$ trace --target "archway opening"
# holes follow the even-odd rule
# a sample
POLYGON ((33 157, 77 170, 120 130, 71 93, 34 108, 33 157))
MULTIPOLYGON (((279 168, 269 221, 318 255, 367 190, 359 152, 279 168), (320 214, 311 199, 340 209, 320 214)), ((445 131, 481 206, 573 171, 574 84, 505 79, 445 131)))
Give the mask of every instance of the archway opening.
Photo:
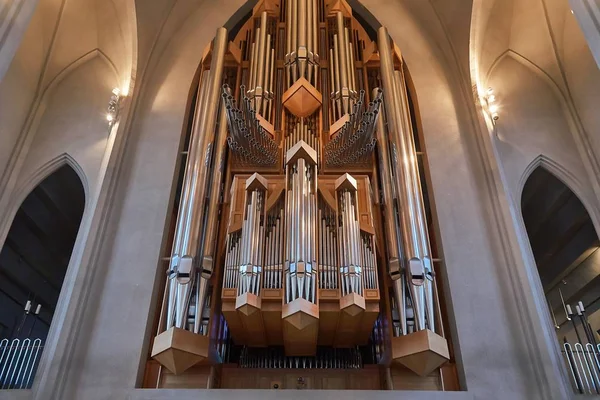
POLYGON ((600 385, 598 379, 600 368, 597 355, 599 351, 600 311, 600 242, 592 221, 585 207, 575 193, 556 177, 542 167, 537 167, 526 181, 522 194, 521 203, 523 218, 552 320, 564 355, 567 368, 575 390, 581 393, 596 393, 600 385))
POLYGON ((0 388, 5 389, 30 387, 47 337, 80 225, 85 205, 85 195, 83 186, 77 174, 68 164, 54 172, 31 191, 18 209, 0 253, 0 388))

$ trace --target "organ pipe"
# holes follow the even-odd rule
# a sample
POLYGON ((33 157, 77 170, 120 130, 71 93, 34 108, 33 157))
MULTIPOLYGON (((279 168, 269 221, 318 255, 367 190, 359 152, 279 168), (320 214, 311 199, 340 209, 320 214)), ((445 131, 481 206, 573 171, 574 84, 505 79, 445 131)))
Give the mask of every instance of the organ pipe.
POLYGON ((330 55, 330 68, 332 72, 332 83, 334 89, 331 96, 334 113, 334 119, 339 119, 344 115, 350 113, 357 96, 355 77, 354 57, 352 48, 353 48, 348 30, 345 26, 344 17, 341 11, 337 11, 335 15, 337 32, 333 35, 333 51, 330 55))
MULTIPOLYGON (((404 252, 400 267, 406 279, 407 295, 412 308, 415 330, 429 329, 435 332, 436 324, 433 300, 434 296, 433 290, 434 284, 429 241, 415 149, 408 110, 406 95, 401 77, 394 70, 389 37, 386 29, 383 27, 378 30, 378 36, 381 65, 381 75, 384 88, 389 129, 392 138, 393 158, 392 165, 396 166, 394 175, 397 200, 403 206, 399 215, 399 229, 402 240, 404 252)), ((404 299, 403 293, 395 293, 400 307, 404 299)), ((401 284, 395 285, 395 290, 402 292, 401 284)), ((408 310, 399 310, 401 314, 408 310)))
POLYGON ((318 42, 318 37, 317 0, 288 0, 286 3, 286 48, 285 63, 287 82, 287 87, 289 87, 300 78, 305 78, 312 86, 317 87, 319 67, 318 42))
POLYGON ((287 234, 286 243, 285 282, 286 291, 284 303, 290 303, 299 298, 306 300, 316 305, 317 268, 315 247, 316 229, 317 192, 316 165, 315 152, 303 141, 299 141, 288 153, 286 173, 286 229, 287 234))
POLYGON ((262 11, 260 18, 260 26, 256 31, 256 39, 252 45, 252 49, 250 63, 250 71, 249 86, 246 94, 251 101, 252 108, 266 119, 270 120, 271 103, 273 99, 273 91, 274 55, 274 50, 272 47, 272 36, 267 31, 268 16, 266 11, 262 11))
POLYGON ((264 215, 265 211, 266 181, 259 174, 255 174, 246 182, 246 201, 245 214, 242 226, 241 241, 241 255, 239 267, 238 293, 238 297, 246 293, 250 293, 256 296, 260 295, 262 273, 263 257, 263 246, 265 234, 265 220, 264 215))
POLYGON ((402 70, 395 71, 391 42, 384 27, 378 31, 378 46, 372 43, 343 0, 274 0, 257 2, 254 14, 230 43, 225 30, 220 29, 210 51, 210 67, 203 62, 183 181, 158 336, 153 341, 152 357, 176 375, 209 355, 213 344, 224 359, 240 355, 240 364, 249 367, 318 365, 327 367, 363 365, 354 358, 343 364, 340 349, 356 349, 356 355, 373 348, 370 360, 394 360, 421 375, 427 375, 449 358, 441 320, 441 312, 437 293, 405 80, 402 70), (380 307, 389 287, 393 288, 390 307, 380 307), (327 63, 320 64, 319 48, 329 57, 327 63), (220 217, 222 204, 228 211, 228 221, 220 217), (379 275, 379 268, 388 269, 390 275, 379 275), (267 349, 256 358, 255 350, 262 347, 267 349), (331 102, 323 102, 323 94, 329 95, 331 102), (271 356, 276 345, 279 356, 271 356), (221 320, 209 321, 215 314, 221 320))
POLYGON ((341 292, 343 297, 352 292, 363 296, 363 279, 362 272, 364 264, 364 260, 361 249, 363 246, 360 233, 360 220, 358 215, 357 192, 357 185, 356 180, 346 173, 336 183, 337 189, 339 220, 337 226, 339 238, 339 265, 341 280, 341 292))
MULTIPOLYGON (((182 190, 182 198, 177 216, 176 231, 170 265, 167 297, 168 301, 166 327, 186 328, 189 307, 193 288, 196 283, 205 293, 206 281, 212 272, 209 263, 204 263, 206 270, 198 268, 204 262, 197 257, 203 251, 198 247, 203 243, 204 201, 209 192, 209 169, 212 151, 215 144, 215 124, 219 101, 219 90, 227 41, 227 29, 219 28, 214 42, 210 73, 204 73, 201 82, 201 95, 197 103, 182 190)), ((194 319, 200 319, 201 307, 197 307, 194 319)), ((194 323, 194 333, 198 333, 199 325, 194 323)), ((205 239, 214 241, 214 237, 205 239)), ((214 198, 210 201, 219 201, 214 198)))
POLYGON ((360 91, 359 99, 353 106, 353 110, 348 119, 344 124, 341 129, 325 147, 325 161, 327 165, 334 166, 345 166, 365 162, 372 153, 375 147, 377 139, 376 140, 375 129, 377 118, 382 100, 382 91, 375 92, 374 100, 368 104, 366 111, 364 105, 364 91, 360 91))

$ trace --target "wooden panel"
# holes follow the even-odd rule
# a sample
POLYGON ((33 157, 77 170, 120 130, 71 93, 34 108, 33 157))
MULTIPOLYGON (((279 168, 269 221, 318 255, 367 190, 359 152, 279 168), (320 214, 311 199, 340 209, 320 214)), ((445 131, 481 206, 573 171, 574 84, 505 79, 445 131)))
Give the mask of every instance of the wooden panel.
POLYGON ((167 389, 177 389, 206 388, 207 386, 210 375, 210 366, 198 366, 191 368, 184 373, 179 375, 174 375, 164 368, 161 377, 159 387, 167 389))
POLYGON ((441 390, 441 383, 439 371, 436 371, 424 377, 419 376, 405 367, 395 366, 390 368, 391 372, 393 388, 395 390, 431 390, 436 391, 441 390))
POLYGON ((280 389, 332 390, 381 390, 379 366, 368 366, 359 370, 323 369, 260 369, 238 368, 234 366, 224 366, 221 375, 221 388, 226 389, 273 389, 273 385, 277 384, 280 389))
POLYGON ((232 185, 231 189, 229 226, 228 233, 233 232, 241 228, 242 223, 244 214, 245 190, 245 177, 235 176, 232 185))
POLYGON ((279 294, 278 298, 267 300, 263 298, 261 311, 268 344, 271 345, 283 345, 282 314, 282 308, 281 289, 263 289, 263 296, 267 290, 272 291, 278 291, 279 294))
POLYGON ((156 388, 159 383, 159 376, 161 372, 161 366, 157 361, 153 360, 149 360, 146 364, 146 368, 144 373, 144 377, 142 385, 142 388, 156 388))

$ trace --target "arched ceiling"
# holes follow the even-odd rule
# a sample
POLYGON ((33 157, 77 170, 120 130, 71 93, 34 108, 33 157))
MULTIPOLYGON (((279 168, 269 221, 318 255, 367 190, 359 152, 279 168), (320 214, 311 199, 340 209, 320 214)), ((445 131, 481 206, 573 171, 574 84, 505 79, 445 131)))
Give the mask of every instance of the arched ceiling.
POLYGON ((511 51, 526 59, 550 77, 564 94, 568 94, 568 87, 565 78, 562 55, 565 47, 572 46, 578 38, 564 35, 565 24, 575 18, 571 11, 567 0, 494 0, 488 1, 476 0, 473 10, 473 22, 471 29, 470 57, 472 80, 481 86, 486 87, 489 76, 495 64, 506 52, 511 51))

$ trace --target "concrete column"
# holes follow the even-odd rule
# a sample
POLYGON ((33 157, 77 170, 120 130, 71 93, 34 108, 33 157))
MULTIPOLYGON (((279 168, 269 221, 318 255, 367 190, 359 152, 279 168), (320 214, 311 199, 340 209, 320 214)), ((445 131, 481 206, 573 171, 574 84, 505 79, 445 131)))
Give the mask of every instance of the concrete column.
POLYGON ((596 62, 600 69, 600 0, 569 0, 569 3, 574 14, 578 22, 596 62))

